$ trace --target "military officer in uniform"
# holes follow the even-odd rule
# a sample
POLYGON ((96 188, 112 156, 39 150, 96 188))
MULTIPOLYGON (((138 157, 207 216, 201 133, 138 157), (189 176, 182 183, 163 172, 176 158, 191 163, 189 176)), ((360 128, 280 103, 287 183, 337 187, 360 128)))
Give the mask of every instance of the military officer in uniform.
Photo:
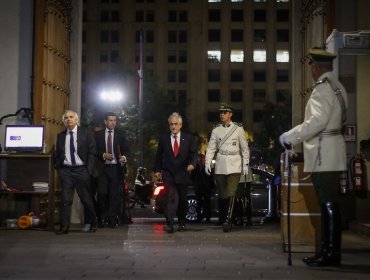
POLYGON ((233 109, 230 105, 223 103, 219 106, 220 119, 221 123, 212 130, 206 153, 205 169, 207 174, 211 175, 211 167, 212 161, 215 157, 215 162, 214 177, 216 186, 220 197, 219 206, 220 215, 224 232, 230 232, 232 225, 232 216, 234 207, 236 192, 241 175, 248 175, 249 159, 249 150, 248 143, 245 136, 245 132, 241 124, 232 122, 233 109))
POLYGON ((341 234, 340 213, 338 205, 341 199, 339 192, 339 174, 347 169, 345 142, 341 130, 345 120, 347 104, 347 94, 345 89, 332 72, 332 62, 336 56, 335 54, 319 48, 312 48, 309 52, 311 71, 315 84, 313 91, 306 105, 304 121, 289 131, 282 134, 279 139, 281 144, 286 147, 303 142, 304 156, 304 172, 311 172, 311 178, 319 201, 321 205, 322 233, 322 248, 315 256, 303 258, 303 261, 309 266, 323 266, 340 265, 341 261, 341 234))

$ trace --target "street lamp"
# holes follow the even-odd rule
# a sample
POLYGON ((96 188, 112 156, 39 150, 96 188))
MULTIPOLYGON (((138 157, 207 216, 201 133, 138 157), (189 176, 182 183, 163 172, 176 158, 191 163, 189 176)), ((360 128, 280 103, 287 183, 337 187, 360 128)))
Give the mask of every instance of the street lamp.
POLYGON ((115 103, 122 100, 123 98, 123 93, 118 90, 113 90, 105 91, 105 90, 101 92, 101 96, 100 94, 102 100, 105 101, 112 103, 115 103))
POLYGON ((109 104, 110 106, 110 110, 113 110, 114 105, 116 105, 118 107, 121 103, 121 102, 124 98, 124 96, 122 92, 120 90, 116 89, 113 89, 109 90, 103 90, 100 95, 101 100, 109 104))

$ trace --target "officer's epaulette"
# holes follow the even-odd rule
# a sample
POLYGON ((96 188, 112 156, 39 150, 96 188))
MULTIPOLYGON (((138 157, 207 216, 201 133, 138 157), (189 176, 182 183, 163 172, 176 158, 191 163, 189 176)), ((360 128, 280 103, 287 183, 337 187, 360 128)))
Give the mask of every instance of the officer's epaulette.
POLYGON ((243 124, 238 122, 234 122, 234 124, 240 127, 244 126, 243 125, 243 124))
POLYGON ((329 79, 326 77, 323 78, 323 79, 316 81, 315 86, 317 86, 323 83, 330 83, 329 79))

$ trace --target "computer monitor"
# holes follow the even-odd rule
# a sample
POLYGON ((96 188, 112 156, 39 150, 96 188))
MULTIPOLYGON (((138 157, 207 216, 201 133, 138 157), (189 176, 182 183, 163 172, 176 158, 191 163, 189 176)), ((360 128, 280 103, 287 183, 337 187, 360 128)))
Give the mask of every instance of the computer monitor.
POLYGON ((40 125, 6 125, 5 132, 5 146, 4 148, 6 152, 42 152, 43 148, 44 138, 44 126, 40 125))

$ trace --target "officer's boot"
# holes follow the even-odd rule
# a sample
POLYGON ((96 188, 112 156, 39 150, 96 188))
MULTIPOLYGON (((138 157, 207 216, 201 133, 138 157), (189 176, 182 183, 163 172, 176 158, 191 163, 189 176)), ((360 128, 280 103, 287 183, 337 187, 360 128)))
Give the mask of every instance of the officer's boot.
POLYGON ((243 225, 243 209, 242 198, 235 197, 235 203, 232 220, 234 224, 239 226, 242 225, 243 225))
POLYGON ((245 201, 245 210, 246 216, 245 225, 248 226, 253 226, 253 216, 252 207, 251 198, 249 197, 244 197, 245 201))
POLYGON ((227 199, 227 203, 225 205, 227 206, 226 219, 223 224, 223 230, 224 232, 228 232, 231 231, 232 225, 232 218, 234 206, 235 201, 235 197, 231 197, 227 199))
POLYGON ((322 240, 323 242, 321 251, 318 254, 311 258, 306 258, 302 260, 309 266, 337 266, 341 264, 341 222, 339 209, 337 205, 332 202, 327 202, 322 205, 322 219, 323 223, 322 226, 324 230, 322 232, 322 240))
POLYGON ((217 220, 216 225, 222 225, 224 222, 226 218, 226 208, 225 203, 226 205, 226 200, 219 197, 218 200, 218 209, 219 213, 218 222, 217 220))

